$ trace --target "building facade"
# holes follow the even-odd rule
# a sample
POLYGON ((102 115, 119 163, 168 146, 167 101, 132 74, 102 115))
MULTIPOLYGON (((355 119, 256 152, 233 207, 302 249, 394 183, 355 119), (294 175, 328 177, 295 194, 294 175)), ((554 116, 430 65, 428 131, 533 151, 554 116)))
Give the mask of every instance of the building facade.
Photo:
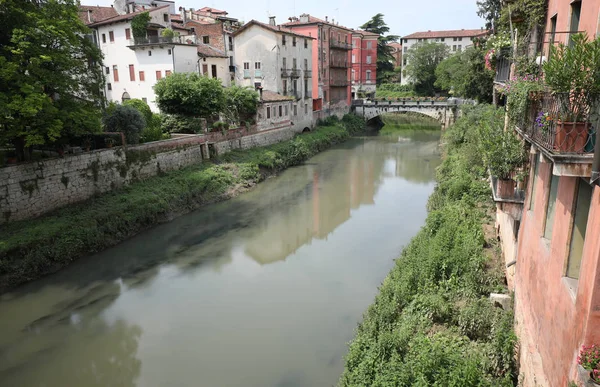
POLYGON ((367 96, 374 96, 376 89, 377 63, 377 46, 379 35, 371 32, 359 30, 352 31, 352 52, 351 56, 352 68, 351 73, 352 95, 352 100, 362 95, 367 96))
POLYGON ((274 93, 285 98, 293 100, 289 106, 292 125, 296 131, 301 131, 312 127, 313 69, 313 38, 283 27, 275 25, 275 21, 272 17, 269 25, 253 20, 247 23, 234 33, 235 43, 235 50, 236 84, 261 90, 267 95, 273 96, 274 93))
POLYGON ((290 22, 283 24, 283 26, 303 35, 317 38, 313 47, 312 67, 316 72, 312 79, 313 110, 341 115, 348 112, 351 102, 351 85, 350 81, 351 71, 352 30, 336 24, 334 20, 329 22, 327 16, 324 21, 307 14, 303 14, 298 18, 294 17, 290 18, 290 22))
POLYGON ((473 40, 486 35, 487 31, 480 29, 475 29, 471 30, 465 29, 460 30, 433 31, 417 32, 403 37, 401 41, 402 47, 402 79, 401 83, 404 85, 412 82, 409 77, 404 76, 404 71, 407 65, 407 58, 406 53, 415 45, 422 42, 426 42, 445 43, 449 48, 451 53, 459 52, 473 44, 473 40))

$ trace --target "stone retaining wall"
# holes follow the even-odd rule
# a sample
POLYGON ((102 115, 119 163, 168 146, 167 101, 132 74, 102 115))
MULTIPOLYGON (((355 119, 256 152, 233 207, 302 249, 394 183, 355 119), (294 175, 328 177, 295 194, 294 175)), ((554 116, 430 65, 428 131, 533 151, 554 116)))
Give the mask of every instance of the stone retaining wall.
POLYGON ((179 169, 202 161, 207 155, 206 142, 213 143, 217 154, 223 154, 232 149, 246 149, 258 146, 264 146, 293 138, 294 132, 288 125, 287 127, 258 132, 254 128, 234 130, 225 135, 214 133, 204 136, 191 135, 133 146, 105 149, 36 162, 16 165, 0 168, 0 224, 35 217, 57 208, 73 203, 85 200, 95 195, 107 192, 129 184, 134 181, 154 176, 160 173, 179 169))

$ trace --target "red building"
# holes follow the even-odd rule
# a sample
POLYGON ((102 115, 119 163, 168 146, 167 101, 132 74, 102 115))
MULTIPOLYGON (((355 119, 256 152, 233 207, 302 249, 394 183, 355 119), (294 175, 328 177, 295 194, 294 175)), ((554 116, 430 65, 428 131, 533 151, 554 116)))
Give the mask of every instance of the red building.
POLYGON ((291 17, 289 22, 282 25, 300 34, 314 37, 318 40, 313 45, 313 71, 316 70, 318 74, 313 74, 312 80, 313 104, 313 111, 323 111, 324 115, 335 114, 341 115, 348 112, 351 102, 351 93, 350 76, 351 70, 352 30, 336 24, 334 20, 329 21, 327 16, 324 20, 303 13, 299 18, 291 17))
MULTIPOLYGON (((505 260, 511 265, 507 270, 508 284, 513 284, 515 295, 515 327, 520 341, 520 386, 532 386, 564 387, 574 380, 579 387, 587 385, 578 373, 577 356, 582 345, 600 344, 600 187, 592 180, 593 170, 594 150, 597 135, 592 132, 586 133, 587 143, 580 146, 559 144, 556 136, 539 136, 535 124, 526 120, 512 128, 525 140, 531 154, 528 188, 519 209, 514 202, 498 198, 497 224, 499 228, 505 260)), ((569 0, 549 0, 544 42, 544 56, 548 54, 548 45, 557 42, 568 44, 572 31, 585 31, 591 39, 598 37, 598 23, 600 11, 600 0, 573 1, 569 0)), ((556 97, 548 95, 543 97, 549 101, 556 97)), ((539 114, 539 109, 530 113, 539 114)))
POLYGON ((374 95, 376 88, 377 54, 377 46, 379 35, 371 32, 359 30, 352 31, 352 68, 351 72, 352 94, 352 99, 365 95, 374 95))

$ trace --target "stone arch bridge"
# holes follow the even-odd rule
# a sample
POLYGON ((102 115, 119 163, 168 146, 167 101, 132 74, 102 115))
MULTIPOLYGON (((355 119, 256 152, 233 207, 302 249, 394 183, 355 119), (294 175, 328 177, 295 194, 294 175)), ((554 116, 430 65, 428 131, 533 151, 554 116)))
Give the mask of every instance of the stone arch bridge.
POLYGON ((368 121, 376 119, 381 115, 391 113, 397 113, 412 112, 428 116, 440 122, 443 128, 446 128, 454 123, 459 113, 458 107, 462 104, 473 104, 473 102, 464 100, 436 101, 371 101, 355 100, 352 104, 352 111, 356 114, 363 117, 368 121))

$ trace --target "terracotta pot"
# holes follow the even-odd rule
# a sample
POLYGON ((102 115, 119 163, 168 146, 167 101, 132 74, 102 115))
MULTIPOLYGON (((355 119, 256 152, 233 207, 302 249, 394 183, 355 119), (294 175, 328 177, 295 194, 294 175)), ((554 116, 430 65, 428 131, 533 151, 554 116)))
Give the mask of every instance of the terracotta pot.
POLYGON ((511 179, 497 179, 496 188, 496 195, 500 198, 510 198, 514 197, 515 190, 516 186, 516 182, 511 179))
POLYGON ((564 122, 558 121, 554 141, 554 149, 565 152, 572 152, 583 153, 588 139, 588 131, 589 123, 585 122, 564 122))

